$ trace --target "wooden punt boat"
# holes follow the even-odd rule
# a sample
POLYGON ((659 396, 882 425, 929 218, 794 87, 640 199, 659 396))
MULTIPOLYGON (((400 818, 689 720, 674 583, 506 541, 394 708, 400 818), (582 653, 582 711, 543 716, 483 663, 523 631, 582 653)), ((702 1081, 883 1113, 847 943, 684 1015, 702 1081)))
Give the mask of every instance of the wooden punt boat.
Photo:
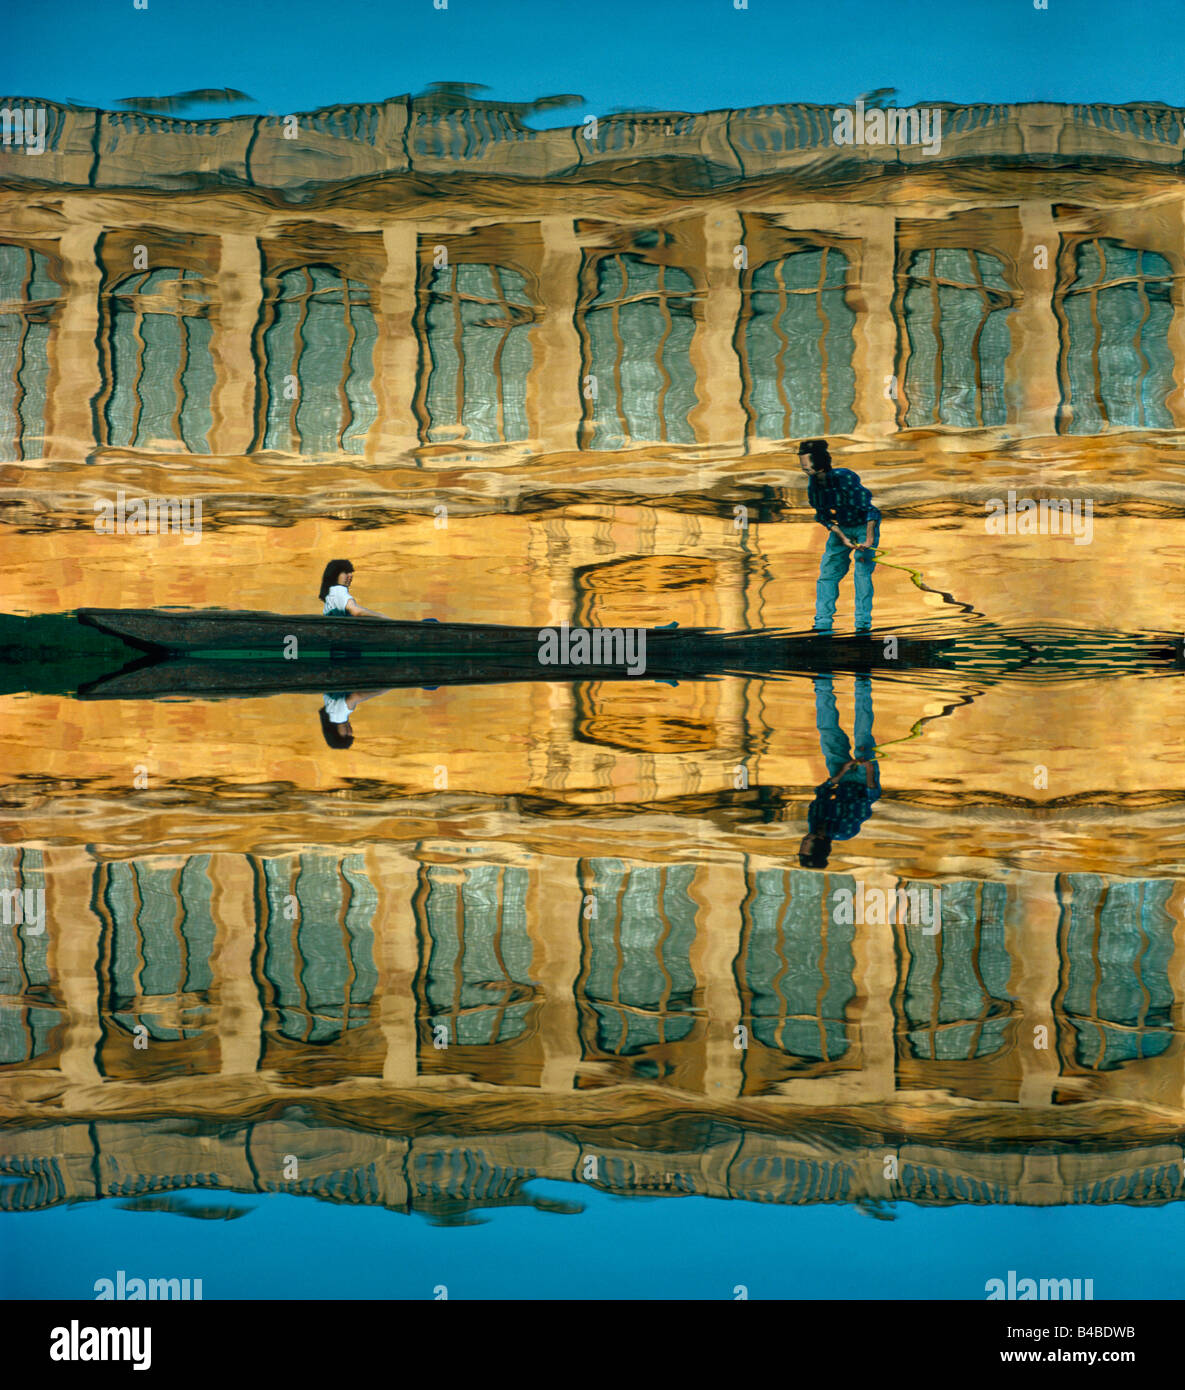
POLYGON ((523 654, 538 651, 538 628, 489 625, 401 621, 359 617, 326 617, 237 610, 106 609, 84 608, 76 613, 81 622, 146 651, 162 653, 202 653, 213 657, 249 653, 257 659, 283 659, 295 636, 300 655, 348 651, 397 655, 490 653, 523 654))
MULTIPOLYGON (((228 610, 111 609, 85 608, 76 612, 80 622, 157 656, 183 654, 196 659, 299 660, 320 657, 395 660, 473 660, 543 665, 543 674, 572 667, 588 673, 622 668, 622 643, 591 642, 585 659, 566 659, 581 632, 598 633, 606 630, 569 628, 559 641, 563 657, 546 664, 541 661, 542 634, 555 628, 309 616, 228 610), (598 660, 598 656, 617 652, 614 660, 598 660)), ((877 634, 828 635, 780 630, 728 633, 713 628, 645 628, 645 670, 726 659, 732 662, 771 657, 784 664, 788 654, 827 654, 828 661, 854 657, 862 664, 874 663, 884 640, 877 634)), ((936 654, 950 646, 951 638, 926 632, 902 634, 886 666, 936 654)))

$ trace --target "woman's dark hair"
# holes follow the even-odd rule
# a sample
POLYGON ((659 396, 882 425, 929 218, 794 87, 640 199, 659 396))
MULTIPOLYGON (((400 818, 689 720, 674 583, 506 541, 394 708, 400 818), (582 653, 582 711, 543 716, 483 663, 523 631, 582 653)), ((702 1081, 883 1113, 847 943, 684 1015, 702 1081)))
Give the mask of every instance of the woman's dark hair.
POLYGON ((807 439, 800 442, 799 453, 808 453, 814 467, 825 471, 831 468, 832 462, 827 443, 825 439, 807 439))
POLYGON ((326 711, 323 707, 319 712, 322 730, 326 743, 331 749, 339 750, 349 748, 354 742, 354 732, 345 724, 337 724, 330 720, 326 711))
POLYGON ((319 599, 323 602, 328 593, 329 588, 337 584, 339 575, 343 570, 353 574, 354 567, 350 561, 342 559, 340 560, 331 560, 326 566, 323 573, 320 586, 319 599))

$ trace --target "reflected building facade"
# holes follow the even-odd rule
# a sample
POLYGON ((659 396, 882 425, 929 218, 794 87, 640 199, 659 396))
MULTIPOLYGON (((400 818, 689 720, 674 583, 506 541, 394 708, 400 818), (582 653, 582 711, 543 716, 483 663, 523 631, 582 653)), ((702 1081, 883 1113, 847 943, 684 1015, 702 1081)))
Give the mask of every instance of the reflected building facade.
MULTIPOLYGON (((258 856, 220 853, 101 861, 85 850, 3 851, 4 892, 47 889, 47 917, 72 923, 70 933, 30 934, 27 922, 4 925, 0 1047, 9 1092, 6 1172, 27 1181, 3 1190, 10 1205, 165 1190, 202 1171, 205 1185, 271 1191, 222 1164, 246 1124, 287 1104, 319 1117, 305 1138, 311 1153, 332 1128, 350 1151, 371 1148, 389 1161, 401 1117, 411 1127, 396 1145, 405 1171, 408 1145, 452 1164, 437 1131, 461 1124, 466 1151, 514 1153, 519 1185, 530 1175, 568 1176, 577 1150, 617 1157, 603 1181, 617 1191, 705 1192, 770 1200, 1095 1201, 1124 1199, 1112 1181, 1134 1164, 1089 1124, 1115 1104, 1176 1111, 1185 1081, 1179 1014, 1185 982, 1172 940, 1185 903, 1180 882, 1065 874, 1050 882, 943 881, 940 933, 906 921, 853 921, 835 906, 858 885, 851 875, 808 873, 753 856, 671 863, 513 853, 484 858, 475 843, 258 856), (61 1139, 99 1117, 110 1132, 147 1135, 141 1157, 125 1152, 101 1189, 73 1172, 61 1139), (854 1106, 863 1106, 861 1132, 892 1131, 912 1105, 911 1144, 893 1143, 892 1152, 930 1148, 929 1166, 907 1161, 894 1184, 871 1178, 883 1146, 835 1134, 825 1163, 811 1145, 854 1106), (153 1172, 152 1110, 179 1096, 235 1138, 204 1139, 178 1120, 172 1142, 189 1155, 172 1177, 153 1172), (11 1124, 27 1105, 54 1098, 56 1125, 32 1130, 11 1124), (655 1134, 627 1159, 619 1145, 642 1103, 655 1134), (717 1143, 740 1143, 744 1171, 712 1176, 717 1143), (720 1131, 715 1142, 670 1144, 692 1120, 720 1131), (959 1135, 970 1116, 993 1131, 990 1147, 959 1135), (1046 1161, 1027 1153, 1039 1134, 1054 1176, 1023 1178, 1046 1161), (431 1113, 434 1139, 407 1139, 431 1113), (1048 1047, 1032 1045, 1037 1025, 1050 1028, 1048 1047), (1050 897, 1057 916, 1039 921, 1050 897)), ((1179 1187, 1180 1141, 1144 1112, 1131 1134, 1151 1154, 1173 1150, 1179 1187)), ((863 886, 894 894, 918 884, 870 873, 863 886)), ((376 1189, 337 1192, 336 1200, 388 1200, 376 1189)), ((1154 1200, 1148 1173, 1130 1199, 1154 1200)))
POLYGON ((1182 195, 1160 187, 1181 159, 1158 110, 1129 107, 944 108, 947 133, 939 154, 829 145, 830 108, 788 107, 606 123, 593 148, 575 131, 533 132, 487 102, 442 111, 424 98, 305 116, 297 139, 275 141, 266 119, 192 123, 60 109, 33 187, 29 159, 0 150, 0 395, 0 444, 6 460, 118 461, 128 453, 287 457, 426 467, 670 449, 689 466, 704 447, 760 455, 816 434, 864 444, 903 439, 936 451, 1016 438, 1180 429, 1185 422, 1181 287, 1185 264, 1182 195), (86 169, 71 152, 84 136, 99 143, 86 169), (433 200, 412 196, 424 174, 441 179, 433 200), (459 131, 448 177, 432 166, 459 131), (1088 177, 1074 163, 1089 153, 1107 172, 1088 177), (240 139, 253 149, 242 171, 233 171, 240 139))
MULTIPOLYGON (((739 769, 780 813, 818 780, 816 718, 789 681, 457 689, 401 706, 385 741, 377 712, 348 765, 319 747, 313 706, 274 699, 266 735, 216 702, 100 705, 32 695, 6 765, 26 844, 0 846, 0 1070, 6 1082, 0 1210, 196 1187, 295 1193, 461 1219, 475 1207, 526 1201, 530 1178, 589 1179, 614 1192, 789 1202, 1159 1203, 1182 1195, 1182 884, 1167 849, 1180 807, 1171 755, 1125 761, 1104 798, 1097 778, 1119 724, 1158 750, 1175 713, 1172 681, 1126 680, 1118 659, 1088 718, 1024 692, 885 683, 880 737, 909 750, 846 872, 787 868, 786 838, 744 837, 731 819, 739 769), (940 888, 942 927, 837 913, 836 897, 870 889, 888 902, 940 888), (921 723, 959 708, 963 743, 913 738, 921 723), (132 794, 121 775, 148 747, 155 761, 153 792, 132 794), (439 762, 450 764, 454 799, 433 795, 439 762), (44 890, 44 931, 21 914, 44 890), (1054 773, 1035 798, 1034 762, 1054 773)), ((227 602, 227 573, 298 572, 336 520, 351 521, 350 479, 373 478, 380 525, 451 486, 477 517, 505 504, 508 564, 457 517, 439 551, 422 531, 378 574, 426 605, 450 585, 487 618, 590 625, 669 622, 751 629, 785 619, 805 528, 740 541, 732 518, 662 504, 753 473, 770 492, 804 436, 829 436, 879 485, 897 459, 916 470, 897 501, 942 498, 950 458, 962 459, 957 505, 979 488, 965 535, 946 509, 896 533, 955 569, 981 541, 983 477, 1016 442, 1055 471, 1142 449, 1123 485, 1155 496, 1150 449, 1185 429, 1185 228, 1180 111, 1151 106, 943 106, 943 152, 832 145, 830 107, 605 118, 596 133, 531 130, 515 109, 439 94, 302 114, 293 140, 273 118, 194 122, 50 106, 44 155, 0 151, 0 457, 87 518, 50 536, 64 557, 22 552, 43 612, 95 602, 88 492, 124 485, 264 496, 271 509, 220 568, 158 550, 152 601, 227 602), (630 491, 635 513, 570 507, 591 477, 630 491), (294 495, 313 513, 272 526, 294 495)), ((1107 541, 1156 616, 1175 558, 1119 515, 1107 541)), ((1102 562, 1062 579, 1081 623, 1115 598, 1102 562)), ((995 557, 960 580, 976 614, 1007 591, 995 557)), ((893 621, 915 621, 920 594, 903 582, 893 621)))

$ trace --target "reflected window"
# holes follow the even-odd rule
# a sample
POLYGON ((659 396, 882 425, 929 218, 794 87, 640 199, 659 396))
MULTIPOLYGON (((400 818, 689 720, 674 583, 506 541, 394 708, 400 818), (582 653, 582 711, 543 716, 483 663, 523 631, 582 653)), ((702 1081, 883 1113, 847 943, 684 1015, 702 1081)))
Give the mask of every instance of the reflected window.
POLYGON ((48 257, 34 249, 11 244, 0 245, 0 463, 39 458, 44 455, 50 332, 52 320, 60 300, 61 288, 50 275, 48 257))
POLYGON ((1073 1064, 1089 1071, 1110 1071, 1134 1061, 1164 1054, 1172 1043, 1173 993, 1167 970, 1173 949, 1173 924, 1168 905, 1173 885, 1168 879, 1108 883, 1096 875, 1068 875, 1071 899, 1062 909, 1062 988, 1056 1009, 1060 1032, 1071 1041, 1073 1064))
POLYGON ((934 1061, 965 1061, 994 1055, 1006 1047, 1013 1006, 1008 990, 1012 964, 1005 943, 1006 886, 999 883, 960 882, 937 884, 922 882, 901 884, 896 914, 907 964, 898 1025, 902 1029, 910 1057, 934 1061), (940 911, 920 911, 910 905, 909 893, 915 890, 930 898, 938 890, 940 911))
POLYGON ((45 883, 41 851, 0 845, 0 982, 0 1067, 29 1062, 52 1052, 56 1044, 54 1033, 66 1020, 58 1005, 48 962, 49 934, 44 917, 45 883))
POLYGON ((690 1036, 693 1026, 695 978, 689 956, 695 933, 696 907, 689 892, 695 873, 695 865, 629 866, 615 859, 593 859, 584 866, 585 895, 593 900, 583 913, 585 963, 581 1010, 592 1017, 594 1051, 620 1057, 633 1056, 652 1046, 678 1042, 690 1036))
POLYGON ((191 857, 182 868, 158 866, 151 861, 112 862, 106 869, 102 897, 110 922, 109 1010, 115 1022, 130 1034, 143 1026, 151 1040, 167 1042, 198 1038, 202 1033, 212 980, 210 960, 216 934, 211 909, 212 890, 208 855, 191 857))
POLYGON ((850 1045, 847 1012, 857 993, 854 982, 853 924, 831 908, 836 890, 854 891, 854 879, 796 870, 762 869, 751 874, 743 915, 744 935, 738 966, 742 1003, 742 1022, 756 1041, 791 1057, 822 1063, 845 1057, 850 1045))
POLYGON ((425 440, 431 443, 461 439, 490 444, 526 440, 529 434, 526 409, 527 383, 532 361, 529 329, 536 316, 525 277, 513 269, 493 264, 455 262, 445 268, 434 269, 426 291, 425 324, 426 349, 421 371, 427 380, 421 412, 425 440))
POLYGON ((1064 433, 1094 434, 1108 427, 1171 429, 1173 422, 1166 402, 1173 387, 1173 359, 1167 338, 1172 318, 1172 272, 1168 261, 1157 252, 1129 247, 1114 239, 1098 238, 1081 243, 1075 250, 1073 282, 1059 290, 1055 301, 1062 327, 1062 405, 1058 425, 1064 433))
POLYGON ((693 307, 696 292, 690 275, 681 268, 655 264, 632 252, 598 256, 586 266, 585 283, 591 272, 592 296, 582 300, 577 317, 583 345, 585 418, 582 436, 587 447, 599 450, 621 449, 636 443, 694 443, 694 433, 688 418, 697 401, 690 351, 694 330, 693 307))
POLYGON ((374 388, 374 350, 378 332, 369 285, 345 277, 333 265, 311 264, 287 270, 270 281, 262 309, 263 380, 265 420, 262 448, 306 455, 363 454, 367 434, 378 416, 374 388))
POLYGON ((106 444, 115 447, 144 447, 181 442, 190 453, 209 453, 208 433, 212 425, 211 399, 215 378, 211 348, 210 302, 203 278, 197 271, 163 267, 126 276, 105 294, 106 324, 106 376, 102 412, 106 444))
POLYGON ((750 433, 759 438, 779 439, 853 432, 855 380, 853 364, 855 314, 845 298, 849 261, 839 249, 821 246, 800 250, 745 272, 742 282, 742 359, 743 403, 748 414, 750 433))
POLYGON ((426 976, 426 1009, 430 1031, 443 1027, 449 1047, 506 1043, 525 1034, 537 991, 530 977, 532 949, 527 927, 526 904, 529 871, 522 867, 485 864, 460 867, 433 864, 424 869, 427 888, 422 910, 430 942, 426 976))
POLYGON ((1018 299, 1006 278, 1003 261, 985 252, 967 248, 930 248, 913 252, 898 287, 899 313, 903 333, 904 369, 897 374, 903 383, 907 428, 941 425, 964 428, 1000 426, 1006 421, 1005 370, 1011 343, 1007 315, 1018 299))
POLYGON ((378 981, 374 958, 374 924, 379 894, 366 875, 363 855, 308 854, 262 861, 267 910, 263 975, 270 992, 270 1005, 282 1036, 315 1046, 335 1042, 348 1030, 368 1024, 378 981))

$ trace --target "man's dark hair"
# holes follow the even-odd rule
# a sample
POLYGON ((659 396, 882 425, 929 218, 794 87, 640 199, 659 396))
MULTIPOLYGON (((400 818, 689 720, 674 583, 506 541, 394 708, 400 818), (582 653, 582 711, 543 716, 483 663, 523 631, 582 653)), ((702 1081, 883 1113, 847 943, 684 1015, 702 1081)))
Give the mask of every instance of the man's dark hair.
POLYGON ((831 839, 826 836, 810 833, 802 840, 799 851, 799 861, 800 867, 822 869, 827 867, 832 844, 831 839))
POLYGON ((801 442, 798 451, 800 455, 806 452, 810 456, 812 464, 816 469, 828 470, 833 466, 826 439, 806 439, 801 442))

